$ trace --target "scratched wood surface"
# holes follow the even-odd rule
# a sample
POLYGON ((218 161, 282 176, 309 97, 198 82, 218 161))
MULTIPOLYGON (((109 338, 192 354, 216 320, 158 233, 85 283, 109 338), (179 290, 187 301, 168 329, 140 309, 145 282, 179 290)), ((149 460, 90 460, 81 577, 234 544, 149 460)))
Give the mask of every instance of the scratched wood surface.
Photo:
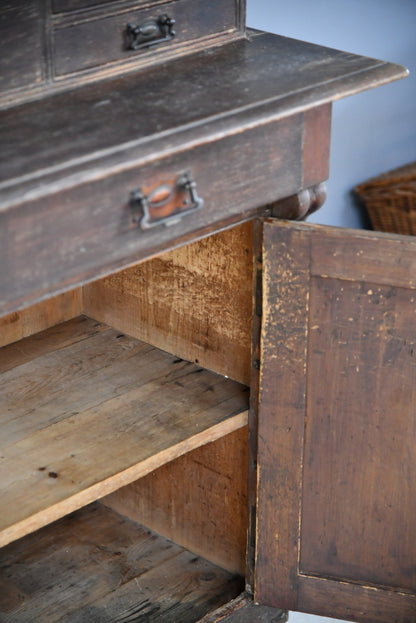
POLYGON ((199 623, 282 623, 288 620, 288 613, 279 609, 272 608, 255 604, 251 596, 246 593, 242 594, 224 606, 212 613, 207 614, 199 623))
POLYGON ((0 620, 4 623, 30 623, 37 621, 44 623, 119 623, 128 621, 164 623, 193 623, 212 610, 237 596, 243 588, 243 579, 239 576, 225 571, 155 533, 99 504, 95 503, 3 549, 0 565, 0 620))
POLYGON ((247 447, 247 426, 184 455, 146 476, 104 498, 102 502, 124 515, 140 522, 225 569, 245 575, 247 520, 247 472, 248 468, 247 447))
POLYGON ((0 317, 0 347, 42 331, 55 325, 71 319, 82 314, 82 290, 79 288, 67 292, 31 306, 19 311, 15 311, 0 317))
POLYGON ((82 317, 5 347, 0 351, 4 369, 0 378, 0 405, 2 440, 0 523, 2 544, 19 537, 130 482, 188 451, 247 424, 247 390, 239 384, 172 356, 90 319, 82 317))
POLYGON ((416 509, 416 333, 416 284, 414 278, 416 243, 414 238, 290 224, 265 223, 263 350, 264 359, 260 373, 259 494, 257 569, 257 599, 263 603, 351 620, 373 623, 413 623, 416 619, 416 543, 414 536, 416 509))
POLYGON ((170 252, 86 286, 83 290, 84 308, 88 315, 174 354, 246 384, 250 383, 250 358, 252 299, 252 223, 247 223, 170 252))

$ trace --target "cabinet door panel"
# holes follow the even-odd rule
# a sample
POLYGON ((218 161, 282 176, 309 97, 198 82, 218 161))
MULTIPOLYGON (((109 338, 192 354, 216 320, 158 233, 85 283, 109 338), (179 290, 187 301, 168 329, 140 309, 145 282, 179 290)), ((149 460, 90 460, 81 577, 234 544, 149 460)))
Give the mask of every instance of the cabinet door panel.
POLYGON ((358 621, 410 623, 416 620, 416 389, 416 239, 396 236, 269 221, 264 225, 262 361, 259 395, 259 474, 256 579, 256 599, 261 603, 358 621))

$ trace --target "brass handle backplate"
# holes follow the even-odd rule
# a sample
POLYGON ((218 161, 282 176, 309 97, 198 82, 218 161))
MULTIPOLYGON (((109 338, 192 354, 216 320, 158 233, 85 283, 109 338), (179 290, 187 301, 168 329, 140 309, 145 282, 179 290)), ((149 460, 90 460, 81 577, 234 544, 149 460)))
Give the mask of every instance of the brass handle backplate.
POLYGON ((130 201, 133 212, 133 221, 138 223, 140 228, 144 230, 160 225, 170 226, 177 223, 186 215, 203 207, 203 200, 198 196, 195 182, 188 171, 187 171, 172 180, 167 181, 147 189, 140 187, 131 192, 130 201))

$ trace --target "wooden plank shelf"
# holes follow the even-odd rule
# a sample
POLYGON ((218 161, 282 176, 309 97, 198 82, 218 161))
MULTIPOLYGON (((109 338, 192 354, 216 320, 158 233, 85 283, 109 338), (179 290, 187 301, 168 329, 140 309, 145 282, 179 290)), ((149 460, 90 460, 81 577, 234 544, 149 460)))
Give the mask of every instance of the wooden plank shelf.
POLYGON ((237 596, 243 590, 244 580, 239 576, 223 570, 135 522, 125 518, 99 503, 94 503, 2 549, 0 567, 0 621, 7 623, 31 623, 36 620, 45 623, 112 623, 132 621, 172 623, 178 621, 189 623, 200 620, 204 615, 237 596))
POLYGON ((0 423, 2 434, 0 458, 0 545, 4 545, 120 488, 193 449, 215 440, 247 424, 248 391, 245 386, 175 357, 87 317, 82 316, 0 349, 0 423))

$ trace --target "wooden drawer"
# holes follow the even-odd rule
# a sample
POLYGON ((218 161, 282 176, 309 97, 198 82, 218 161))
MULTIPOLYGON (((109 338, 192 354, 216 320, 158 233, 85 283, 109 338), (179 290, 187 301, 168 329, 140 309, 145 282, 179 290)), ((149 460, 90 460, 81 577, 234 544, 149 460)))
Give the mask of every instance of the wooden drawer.
POLYGON ((212 142, 158 160, 136 165, 132 162, 117 173, 105 174, 100 170, 94 179, 21 204, 2 213, 0 218, 1 262, 3 267, 0 278, 1 306, 5 311, 58 290, 84 282, 152 255, 156 252, 212 231, 234 221, 243 220, 266 203, 287 195, 302 184, 302 149, 303 115, 297 115, 212 142), (203 207, 191 210, 170 221, 153 222, 151 228, 143 229, 133 221, 134 215, 142 216, 141 208, 131 210, 131 192, 141 188, 164 187, 186 171, 190 171, 198 195, 204 202, 203 207))
POLYGON ((83 11, 55 26, 52 33, 54 66, 54 73, 56 77, 94 68, 118 61, 123 62, 136 62, 145 59, 149 61, 160 56, 173 53, 185 44, 192 42, 197 43, 213 35, 235 30, 237 17, 235 0, 212 0, 208 3, 203 0, 178 0, 173 2, 157 3, 153 6, 144 8, 142 2, 131 2, 129 8, 117 11, 110 5, 106 12, 83 11), (134 28, 137 32, 152 31, 148 37, 143 34, 134 35, 134 28), (173 27, 165 23, 166 17, 174 21, 173 27))
MULTIPOLYGON (((3 148, 0 158, 0 310, 1 314, 116 270, 165 250, 265 212, 264 206, 327 179, 331 99, 351 90, 404 75, 400 67, 267 34, 254 33, 250 40, 243 39, 159 65, 158 70, 132 73, 3 111, 0 118, 3 148), (129 200, 133 191, 137 200, 139 189, 160 195, 170 193, 179 177, 188 171, 204 204, 201 209, 186 211, 173 221, 154 223, 146 231, 132 221, 132 216, 142 217, 138 200, 133 215, 129 200), (281 61, 290 52, 291 68, 281 61), (319 105, 310 106, 319 93, 319 105)), ((179 194, 182 201, 195 202, 190 192, 179 194)), ((152 193, 152 207, 157 197, 152 193)))

